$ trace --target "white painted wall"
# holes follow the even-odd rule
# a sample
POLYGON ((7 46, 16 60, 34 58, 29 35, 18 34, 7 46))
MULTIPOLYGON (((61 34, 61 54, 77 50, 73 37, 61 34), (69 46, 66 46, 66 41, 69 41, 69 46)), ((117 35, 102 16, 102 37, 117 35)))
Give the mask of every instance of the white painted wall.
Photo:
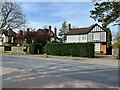
POLYGON ((92 33, 90 31, 87 36, 87 42, 92 42, 93 38, 92 40, 92 33))
POLYGON ((80 35, 67 35, 67 41, 65 42, 69 43, 80 42, 80 35))
POLYGON ((5 34, 2 35, 3 40, 4 44, 6 42, 8 42, 8 36, 5 36, 5 34))
POLYGON ((14 37, 11 37, 11 43, 14 43, 14 37))
POLYGON ((0 37, 0 45, 2 45, 2 37, 0 37))
POLYGON ((96 26, 90 31, 103 31, 103 29, 98 26, 96 26))
POLYGON ((74 43, 83 42, 87 42, 87 34, 83 34, 85 35, 67 35, 67 43, 74 43))
POLYGON ((106 32, 101 32, 101 42, 106 42, 106 32))
POLYGON ((83 34, 85 35, 80 35, 80 42, 87 42, 87 34, 83 34))

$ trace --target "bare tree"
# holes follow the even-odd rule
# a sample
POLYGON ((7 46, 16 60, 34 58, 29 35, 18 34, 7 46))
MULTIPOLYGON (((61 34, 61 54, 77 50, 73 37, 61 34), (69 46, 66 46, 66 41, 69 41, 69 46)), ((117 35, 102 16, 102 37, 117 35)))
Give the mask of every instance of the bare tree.
POLYGON ((21 28, 25 26, 26 22, 26 21, 25 17, 22 13, 21 7, 15 2, 0 2, 0 29, 5 29, 6 30, 10 28, 13 29, 17 28, 21 28))

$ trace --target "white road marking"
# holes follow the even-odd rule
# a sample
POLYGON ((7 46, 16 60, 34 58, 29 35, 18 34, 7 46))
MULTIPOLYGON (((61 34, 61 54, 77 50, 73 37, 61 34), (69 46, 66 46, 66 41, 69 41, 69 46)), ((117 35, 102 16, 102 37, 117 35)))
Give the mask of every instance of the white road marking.
POLYGON ((76 66, 79 67, 91 69, 96 69, 92 67, 81 66, 76 66))
POLYGON ((70 71, 67 69, 59 69, 57 70, 66 71, 70 71))
POLYGON ((53 67, 55 66, 51 67, 49 68, 51 69, 57 69, 57 67, 53 67))

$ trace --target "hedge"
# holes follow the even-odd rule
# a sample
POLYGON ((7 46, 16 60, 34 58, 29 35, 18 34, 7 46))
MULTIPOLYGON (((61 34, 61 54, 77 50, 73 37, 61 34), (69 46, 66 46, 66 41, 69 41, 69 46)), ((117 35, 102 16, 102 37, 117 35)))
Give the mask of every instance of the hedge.
POLYGON ((42 52, 42 45, 35 43, 33 43, 29 45, 29 53, 32 54, 37 54, 42 52))
POLYGON ((85 57, 94 57, 94 44, 92 43, 48 43, 45 47, 45 53, 49 55, 53 55, 66 56, 70 56, 85 57))

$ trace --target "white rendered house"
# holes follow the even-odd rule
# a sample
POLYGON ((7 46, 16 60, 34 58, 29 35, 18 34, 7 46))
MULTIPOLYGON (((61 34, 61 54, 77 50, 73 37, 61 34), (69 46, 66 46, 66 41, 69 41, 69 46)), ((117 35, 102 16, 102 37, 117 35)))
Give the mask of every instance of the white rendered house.
POLYGON ((95 52, 98 53, 106 53, 106 32, 102 27, 97 24, 94 24, 88 27, 78 28, 71 28, 71 26, 69 23, 68 28, 68 32, 66 33, 67 37, 66 43, 78 43, 93 42, 95 45, 95 52))

